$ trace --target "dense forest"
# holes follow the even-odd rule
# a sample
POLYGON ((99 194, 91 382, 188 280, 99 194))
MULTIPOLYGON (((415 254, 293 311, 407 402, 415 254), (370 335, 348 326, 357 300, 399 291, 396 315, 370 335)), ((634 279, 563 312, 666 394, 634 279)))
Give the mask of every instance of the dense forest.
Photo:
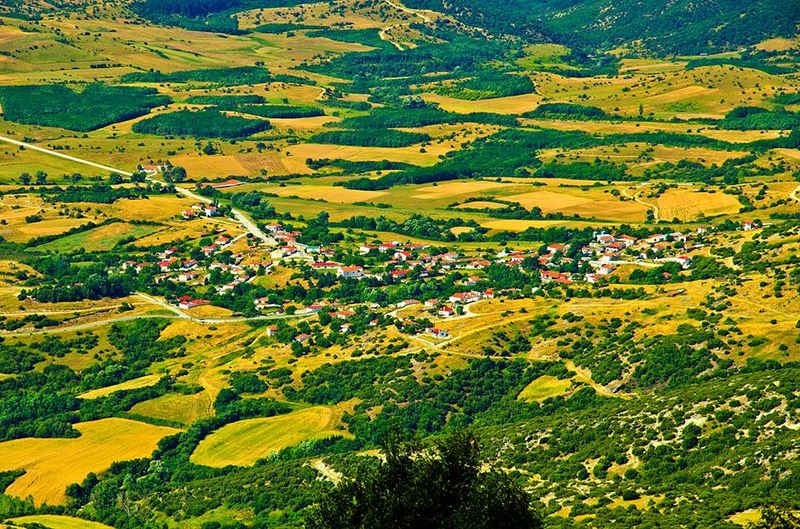
POLYGON ((5 119, 21 123, 63 128, 78 131, 90 131, 110 124, 135 118, 147 114, 152 108, 168 104, 170 99, 157 93, 156 89, 124 86, 113 86, 97 83, 92 83, 74 90, 64 85, 35 85, 5 86, 0 89, 0 101, 5 119))
POLYGON ((662 53, 693 54, 732 50, 775 36, 794 37, 800 17, 800 4, 778 0, 761 0, 744 4, 735 0, 715 0, 699 3, 683 0, 666 4, 658 0, 637 1, 627 0, 612 2, 608 0, 533 2, 522 0, 458 0, 454 2, 444 2, 440 0, 408 0, 409 7, 439 10, 451 14, 469 24, 485 27, 491 31, 519 36, 534 41, 545 39, 561 43, 577 49, 610 48, 638 39, 648 49, 662 53))
POLYGON ((249 136, 255 133, 267 130, 272 126, 265 120, 249 119, 238 116, 228 115, 213 109, 207 110, 193 111, 185 110, 163 114, 135 123, 132 128, 134 132, 164 136, 191 136, 203 138, 239 138, 249 136))

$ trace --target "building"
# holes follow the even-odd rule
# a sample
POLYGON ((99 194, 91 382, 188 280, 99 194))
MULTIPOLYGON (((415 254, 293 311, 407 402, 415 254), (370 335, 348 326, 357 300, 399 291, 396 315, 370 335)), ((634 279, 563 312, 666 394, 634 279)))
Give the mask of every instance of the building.
POLYGON ((447 299, 452 303, 468 304, 477 301, 481 299, 480 293, 473 291, 463 292, 455 293, 447 299))
POLYGON ((364 276, 363 268, 359 266, 343 266, 338 269, 337 274, 338 277, 353 279, 360 278, 364 276))
POLYGON ((450 336, 448 332, 442 329, 431 327, 432 328, 427 328, 426 331, 427 332, 431 335, 436 338, 444 339, 449 337, 450 336))

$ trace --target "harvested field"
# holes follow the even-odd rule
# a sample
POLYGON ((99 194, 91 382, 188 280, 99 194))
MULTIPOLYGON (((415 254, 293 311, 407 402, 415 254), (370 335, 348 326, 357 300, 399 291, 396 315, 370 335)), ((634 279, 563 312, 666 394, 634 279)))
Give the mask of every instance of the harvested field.
POLYGON ((702 216, 713 216, 723 214, 737 213, 741 205, 734 195, 725 194, 721 192, 711 193, 706 193, 685 189, 670 189, 660 196, 656 202, 659 209, 660 218, 669 220, 676 218, 683 221, 692 220, 702 216))
POLYGON ((107 396, 118 391, 123 391, 143 388, 154 385, 160 380, 161 376, 159 375, 148 375, 141 377, 110 386, 89 391, 79 395, 79 398, 88 399, 94 399, 107 396))
POLYGON ((36 505, 48 504, 57 505, 64 502, 66 485, 82 481, 89 472, 97 473, 107 469, 114 462, 150 456, 160 438, 179 432, 178 430, 120 418, 109 418, 74 425, 82 436, 72 439, 49 439, 25 438, 0 443, 0 472, 21 469, 27 471, 4 491, 10 495, 22 498, 31 496, 36 505))

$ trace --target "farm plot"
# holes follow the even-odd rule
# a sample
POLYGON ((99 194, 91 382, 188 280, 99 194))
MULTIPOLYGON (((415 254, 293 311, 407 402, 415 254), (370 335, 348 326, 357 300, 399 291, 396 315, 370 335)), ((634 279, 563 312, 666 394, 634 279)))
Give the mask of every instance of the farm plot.
POLYGON ((67 252, 76 248, 83 248, 89 251, 99 251, 110 250, 119 242, 128 239, 138 239, 152 234, 162 229, 160 226, 138 225, 123 223, 113 223, 86 231, 65 236, 36 247, 37 251, 50 251, 67 252))
POLYGON ((572 215, 578 215, 582 217, 599 218, 617 221, 640 221, 644 219, 646 214, 646 209, 643 205, 633 201, 622 201, 596 194, 571 194, 546 190, 541 190, 504 197, 508 200, 514 201, 526 208, 539 207, 545 213, 562 213, 572 215))
POLYGON ((199 419, 208 417, 212 415, 212 398, 208 392, 203 391, 192 395, 174 394, 163 395, 154 399, 141 402, 133 406, 129 411, 135 414, 153 418, 173 421, 187 425, 199 419))
POLYGON ((713 193, 700 192, 689 189, 670 189, 660 196, 656 201, 659 209, 661 218, 670 220, 676 218, 682 221, 692 220, 700 217, 736 213, 741 206, 735 196, 730 195, 719 192, 713 193))
POLYGON ((412 198, 428 200, 453 197, 460 195, 479 193, 488 190, 502 187, 507 184, 499 182, 479 180, 472 180, 470 181, 453 181, 435 185, 430 185, 418 188, 412 198))
POLYGON ((154 385, 162 378, 158 375, 148 375, 130 380, 114 385, 92 390, 79 395, 79 398, 88 399, 94 399, 107 396, 118 391, 123 391, 143 388, 154 385))
POLYGON ((568 391, 572 385, 571 379, 559 379, 555 377, 547 375, 543 375, 532 382, 522 390, 522 392, 518 395, 518 399, 523 400, 540 402, 548 398, 561 395, 568 391))
POLYGON ((343 436, 349 435, 346 431, 336 428, 340 417, 340 412, 336 408, 324 406, 316 406, 276 417, 242 420, 224 426, 207 437, 200 443, 190 459, 193 463, 215 467, 223 467, 229 465, 248 466, 253 465, 256 461, 280 450, 306 440, 323 438, 336 435, 343 436))
POLYGON ((89 472, 101 472, 110 467, 113 462, 145 457, 151 454, 160 439, 178 432, 175 428, 162 427, 120 418, 109 418, 74 425, 82 436, 74 439, 48 439, 26 438, 0 443, 0 471, 25 470, 25 474, 13 482, 4 492, 10 495, 22 498, 31 496, 36 505, 48 504, 55 505, 63 503, 65 499, 65 488, 72 483, 81 482, 89 472))
POLYGON ((348 204, 361 201, 370 201, 387 194, 385 191, 370 191, 354 190, 341 187, 318 185, 305 185, 303 186, 296 186, 278 187, 268 190, 282 197, 295 196, 308 199, 319 199, 327 202, 342 203, 348 204))
POLYGON ((15 518, 10 520, 14 525, 25 526, 36 524, 51 529, 113 529, 112 527, 98 522, 91 521, 69 516, 59 515, 44 514, 40 515, 32 515, 15 518))

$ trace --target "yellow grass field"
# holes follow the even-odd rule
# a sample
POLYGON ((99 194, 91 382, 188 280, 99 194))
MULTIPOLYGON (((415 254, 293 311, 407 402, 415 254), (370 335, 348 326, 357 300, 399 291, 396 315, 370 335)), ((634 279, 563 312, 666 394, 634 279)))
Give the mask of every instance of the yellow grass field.
POLYGON ((171 157, 171 163, 184 167, 189 175, 193 177, 208 177, 247 176, 251 174, 250 170, 242 164, 236 156, 227 155, 202 156, 195 154, 188 154, 171 157))
POLYGON ((94 399, 107 396, 118 391, 138 389, 154 385, 160 380, 161 376, 159 375, 147 375, 110 386, 89 391, 79 395, 79 398, 88 399, 94 399))
POLYGON ((212 399, 209 393, 204 391, 192 395, 174 394, 165 395, 154 399, 135 404, 129 411, 132 413, 148 417, 173 421, 187 425, 199 419, 208 417, 212 415, 212 399))
POLYGON ((703 193, 686 189, 669 189, 656 200, 660 218, 670 220, 677 218, 683 221, 696 219, 701 216, 711 216, 725 214, 736 213, 741 206, 736 197, 721 192, 711 193, 703 193))
POLYGON ((564 394, 572 386, 572 381, 568 379, 560 379, 547 375, 543 375, 538 378, 525 387, 518 396, 518 399, 523 400, 540 402, 548 398, 564 394))
POLYGON ((139 225, 117 222, 95 228, 88 231, 72 234, 38 246, 36 250, 49 251, 66 251, 80 246, 88 251, 110 250, 118 242, 130 237, 138 239, 159 231, 163 228, 157 226, 139 225))
POLYGON ((305 165, 305 160, 309 158, 316 159, 328 158, 333 159, 342 159, 350 161, 362 161, 385 160, 397 162, 403 162, 426 166, 433 165, 437 160, 437 155, 430 152, 422 153, 419 148, 414 146, 397 148, 381 147, 368 147, 306 143, 308 144, 291 145, 285 149, 286 156, 280 160, 290 173, 301 174, 307 174, 312 171, 305 165))
POLYGON ((644 219, 646 214, 646 206, 633 201, 622 201, 611 198, 595 198, 587 194, 580 196, 554 191, 543 190, 504 197, 505 199, 517 202, 527 209, 537 206, 545 213, 554 212, 561 212, 567 214, 621 221, 640 221, 644 219))
POLYGON ((13 524, 23 526, 29 524, 38 524, 46 527, 50 529, 113 529, 112 527, 98 522, 91 521, 69 516, 59 515, 41 514, 43 515, 31 515, 14 518, 10 520, 13 524))
MULTIPOLYGON (((102 211, 111 217, 120 218, 124 220, 140 220, 165 221, 178 215, 198 201, 186 198, 178 198, 173 195, 154 195, 144 199, 120 199, 111 204, 101 206, 102 211)), ((90 205, 96 208, 97 204, 90 205)), ((85 207, 90 206, 85 203, 85 207)))
POLYGON ((463 113, 480 112, 490 112, 502 114, 517 114, 529 111, 535 109, 542 100, 542 96, 535 93, 512 96, 479 100, 474 101, 470 100, 464 100, 433 93, 423 94, 423 98, 427 101, 440 105, 442 109, 453 112, 463 113))
POLYGON ((270 188, 269 191, 283 197, 295 196, 308 199, 320 199, 328 202, 348 204, 355 202, 362 201, 367 202, 388 194, 386 191, 368 191, 349 189, 343 187, 318 185, 304 185, 302 186, 291 186, 270 188))
POLYGON ((593 223, 580 221, 558 220, 527 220, 505 219, 494 219, 481 222, 481 225, 491 230, 514 231, 523 231, 529 228, 544 228, 557 226, 590 227, 594 225, 593 223))
POLYGON ((489 201, 473 201, 471 202, 466 202, 455 207, 458 209, 502 209, 506 207, 506 205, 501 203, 489 201))
POLYGON ((334 407, 316 406, 276 417, 251 419, 235 422, 224 426, 207 437, 200 443, 190 459, 193 463, 215 467, 223 467, 228 465, 247 466, 253 465, 256 461, 280 450, 306 440, 322 438, 337 435, 348 435, 346 431, 336 428, 340 415, 334 407))
POLYGON ((470 181, 453 181, 417 188, 415 193, 411 198, 424 199, 433 199, 446 198, 465 194, 478 193, 482 191, 503 187, 505 184, 499 182, 480 180, 472 180, 470 181))
POLYGON ((88 473, 105 471, 113 462, 145 457, 151 454, 160 439, 178 432, 175 428, 162 427, 120 418, 109 418, 74 425, 82 435, 74 439, 44 439, 24 438, 0 443, 0 472, 22 469, 27 472, 12 483, 5 492, 10 495, 22 498, 31 496, 36 505, 48 504, 55 505, 63 503, 65 499, 65 489, 69 484, 82 481, 88 473))

